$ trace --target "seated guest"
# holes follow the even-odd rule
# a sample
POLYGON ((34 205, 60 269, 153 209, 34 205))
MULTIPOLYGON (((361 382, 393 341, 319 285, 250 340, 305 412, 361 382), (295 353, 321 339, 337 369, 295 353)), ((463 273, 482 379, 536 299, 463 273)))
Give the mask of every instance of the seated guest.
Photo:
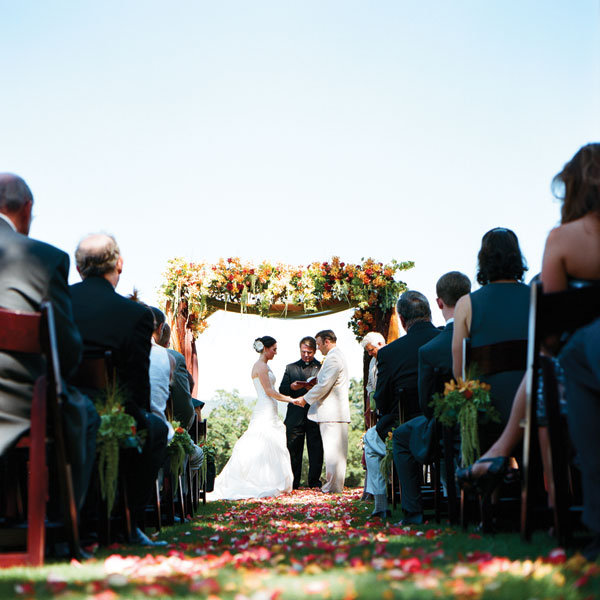
MULTIPOLYGON (((593 143, 582 147, 553 179, 553 191, 562 200, 561 215, 561 225, 551 231, 546 241, 542 265, 541 280, 544 293, 563 291, 570 287, 600 284, 600 143, 593 143)), ((508 467, 508 459, 522 439, 523 429, 519 424, 525 416, 526 400, 525 377, 523 378, 517 391, 508 422, 501 435, 481 458, 468 469, 457 470, 457 477, 462 485, 476 483, 482 478, 491 481, 499 481, 508 467)), ((567 396, 567 407, 571 401, 567 396)))
MULTIPOLYGON (((175 363, 165 348, 157 343, 163 336, 163 328, 166 324, 164 313, 156 307, 149 307, 152 312, 154 320, 154 327, 150 359, 150 369, 151 411, 165 422, 169 430, 168 437, 169 442, 174 435, 173 427, 167 418, 166 413, 167 404, 170 393, 170 382, 174 373, 175 363)), ((190 468, 197 471, 202 464, 203 450, 198 446, 194 444, 194 452, 190 461, 190 468)))
POLYGON ((182 354, 173 349, 169 348, 171 331, 169 326, 165 321, 162 331, 160 339, 157 341, 158 345, 166 349, 174 366, 170 382, 170 393, 173 404, 173 413, 174 420, 178 421, 184 428, 189 429, 193 423, 194 415, 194 408, 191 390, 193 387, 193 381, 187 369, 185 358, 182 354))
POLYGON ((597 432, 600 421, 600 318, 593 323, 576 332, 569 341, 561 353, 560 363, 564 369, 568 407, 568 419, 570 434, 576 449, 582 476, 583 494, 583 521, 594 534, 593 540, 582 552, 589 561, 596 561, 600 555, 600 437, 597 432))
MULTIPOLYGON (((527 268, 514 232, 506 228, 498 227, 489 231, 483 236, 478 258, 477 280, 481 288, 461 298, 456 305, 452 348, 453 356, 453 371, 455 379, 462 376, 463 338, 470 338, 472 348, 500 342, 515 340, 526 340, 528 336, 528 323, 530 288, 521 281, 527 268)), ((491 394, 494 405, 498 411, 503 425, 507 422, 516 390, 524 374, 524 370, 502 372, 479 378, 491 385, 491 394)))
MULTIPOLYGON (((66 380, 75 372, 80 361, 82 346, 81 336, 74 321, 68 283, 69 259, 67 254, 52 246, 28 237, 33 203, 33 195, 24 180, 14 174, 0 174, 0 306, 10 310, 39 312, 42 300, 50 300, 53 309, 61 374, 66 380)), ((30 412, 34 380, 45 371, 42 356, 0 353, 0 455, 30 426, 30 412)), ((95 439, 100 420, 91 401, 73 388, 65 387, 66 399, 63 405, 64 428, 72 471, 75 497, 80 508, 86 493, 95 457, 95 439)))
MULTIPOLYGON (((377 374, 377 356, 379 349, 385 346, 385 340, 382 334, 375 332, 368 332, 360 342, 362 348, 371 358, 369 365, 368 378, 366 387, 367 395, 371 403, 376 388, 377 374)), ((374 403, 372 407, 374 409, 374 403)))
POLYGON ((418 398, 417 368, 419 348, 437 336, 441 332, 431 324, 431 313, 428 301, 424 295, 416 291, 407 291, 400 296, 397 306, 401 324, 407 334, 379 350, 377 355, 378 373, 374 399, 376 404, 378 420, 377 425, 369 429, 364 435, 365 458, 367 470, 367 479, 366 492, 374 495, 375 506, 372 516, 387 517, 386 483, 380 471, 380 463, 386 452, 385 441, 389 432, 398 425, 401 410, 406 421, 421 414, 418 398))
POLYGON ((436 442, 433 435, 426 436, 427 430, 433 417, 433 410, 429 405, 433 394, 441 390, 435 388, 442 382, 436 381, 435 372, 437 368, 444 376, 446 381, 451 380, 452 366, 452 337, 455 305, 460 298, 471 291, 471 282, 467 276, 455 271, 443 275, 436 284, 437 303, 446 321, 446 326, 439 335, 420 347, 418 351, 418 391, 420 404, 423 415, 411 419, 394 430, 393 437, 393 456, 400 486, 402 507, 405 514, 404 523, 423 523, 423 508, 421 492, 421 486, 423 478, 422 463, 429 453, 431 444, 436 442))
MULTIPOLYGON (((164 422, 150 411, 150 390, 149 369, 153 319, 152 312, 145 306, 121 296, 115 291, 124 263, 114 237, 104 234, 94 234, 83 239, 77 247, 75 256, 78 271, 83 281, 71 287, 74 317, 83 339, 85 353, 111 350, 118 383, 125 395, 125 410, 135 418, 139 431, 146 431, 146 440, 141 454, 129 457, 127 472, 128 494, 135 524, 141 523, 143 510, 153 490, 159 469, 165 461, 168 429, 164 422)), ((136 526, 132 542, 147 545, 164 545, 166 542, 153 542, 136 526)))

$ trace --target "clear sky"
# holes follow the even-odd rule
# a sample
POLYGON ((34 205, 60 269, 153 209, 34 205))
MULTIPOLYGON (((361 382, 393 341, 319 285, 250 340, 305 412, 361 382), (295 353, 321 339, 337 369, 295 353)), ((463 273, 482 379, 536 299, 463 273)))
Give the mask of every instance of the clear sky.
MULTIPOLYGON (((380 260, 414 260, 417 266, 403 280, 435 301, 435 280, 446 271, 458 269, 473 277, 482 233, 495 226, 511 227, 518 235, 532 275, 539 271, 545 236, 559 219, 559 206, 550 193, 550 179, 583 143, 600 140, 600 13, 598 0, 533 0, 334 1, 122 2, 28 1, 0 0, 0 170, 17 172, 28 181, 36 199, 32 235, 72 253, 84 234, 102 229, 116 235, 126 261, 119 292, 128 294, 135 284, 144 300, 153 303, 167 259, 176 256, 210 261, 229 256, 303 264, 337 255, 347 262, 370 256, 380 260)), ((253 393, 248 371, 255 357, 250 345, 255 336, 269 333, 279 339, 279 355, 272 366, 279 377, 286 363, 296 359, 296 343, 300 336, 331 326, 336 330, 355 376, 361 376, 361 350, 345 326, 348 314, 299 323, 217 314, 199 341, 200 397, 208 399, 216 388, 238 388, 245 396, 253 393)))

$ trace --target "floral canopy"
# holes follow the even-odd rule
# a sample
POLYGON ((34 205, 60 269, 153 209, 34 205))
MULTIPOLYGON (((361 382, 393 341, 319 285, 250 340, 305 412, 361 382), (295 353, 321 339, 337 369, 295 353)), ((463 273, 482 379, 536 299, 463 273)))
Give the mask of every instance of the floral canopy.
POLYGON ((184 316, 186 320, 185 326, 196 336, 206 330, 208 317, 219 309, 279 318, 302 318, 319 316, 356 307, 348 325, 359 340, 370 330, 377 330, 379 318, 393 310, 398 297, 406 288, 406 284, 395 279, 396 272, 413 268, 414 263, 393 261, 386 265, 370 258, 362 260, 361 264, 348 264, 333 256, 331 262, 316 262, 304 267, 264 262, 257 264, 242 261, 238 258, 220 259, 216 264, 194 263, 178 258, 169 261, 162 290, 169 317, 184 316))

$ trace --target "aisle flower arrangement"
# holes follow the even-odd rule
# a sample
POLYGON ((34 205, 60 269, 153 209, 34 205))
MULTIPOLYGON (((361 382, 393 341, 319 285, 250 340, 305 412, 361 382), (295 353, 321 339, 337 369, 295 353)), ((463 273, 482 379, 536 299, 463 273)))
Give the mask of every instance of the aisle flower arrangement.
POLYGON ((105 397, 96 400, 95 406, 101 420, 96 439, 96 451, 98 455, 98 463, 99 479, 102 499, 106 502, 107 514, 110 515, 115 502, 119 464, 119 448, 135 448, 141 452, 144 441, 144 432, 137 432, 135 419, 124 410, 122 393, 115 384, 108 388, 105 397))
POLYGON ((453 427, 458 423, 460 427, 462 462, 463 466, 471 465, 480 455, 478 425, 491 422, 500 422, 500 415, 492 403, 489 385, 478 380, 468 379, 464 381, 459 377, 457 383, 453 380, 446 383, 443 394, 435 394, 430 404, 434 409, 434 417, 442 424, 449 427, 453 427))
POLYGON ((206 320, 218 307, 227 310, 228 305, 239 305, 240 312, 251 311, 266 317, 276 306, 284 317, 290 305, 298 306, 305 312, 315 312, 341 304, 356 308, 349 325, 359 340, 372 328, 375 320, 374 312, 377 308, 383 312, 393 309, 398 297, 406 288, 406 284, 396 279, 397 272, 412 268, 415 263, 392 260, 388 265, 369 258, 358 264, 348 264, 335 257, 329 262, 315 262, 305 267, 298 267, 265 261, 259 264, 244 262, 237 258, 221 259, 215 264, 189 262, 181 258, 170 259, 165 275, 165 282, 162 288, 164 302, 176 315, 181 302, 187 303, 188 325, 197 336, 207 327, 206 320))
POLYGON ((178 421, 170 421, 174 431, 174 435, 167 447, 167 453, 170 458, 170 466, 171 472, 176 481, 182 473, 184 462, 186 457, 194 452, 194 444, 192 439, 188 432, 182 427, 178 421))

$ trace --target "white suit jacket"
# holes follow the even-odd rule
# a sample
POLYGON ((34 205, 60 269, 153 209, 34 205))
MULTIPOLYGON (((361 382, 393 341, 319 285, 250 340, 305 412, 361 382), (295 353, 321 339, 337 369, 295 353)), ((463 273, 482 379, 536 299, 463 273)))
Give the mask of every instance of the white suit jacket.
POLYGON ((312 421, 321 422, 350 422, 349 395, 348 397, 349 383, 348 371, 344 355, 336 346, 329 351, 319 372, 316 385, 302 397, 310 406, 307 417, 312 421))

